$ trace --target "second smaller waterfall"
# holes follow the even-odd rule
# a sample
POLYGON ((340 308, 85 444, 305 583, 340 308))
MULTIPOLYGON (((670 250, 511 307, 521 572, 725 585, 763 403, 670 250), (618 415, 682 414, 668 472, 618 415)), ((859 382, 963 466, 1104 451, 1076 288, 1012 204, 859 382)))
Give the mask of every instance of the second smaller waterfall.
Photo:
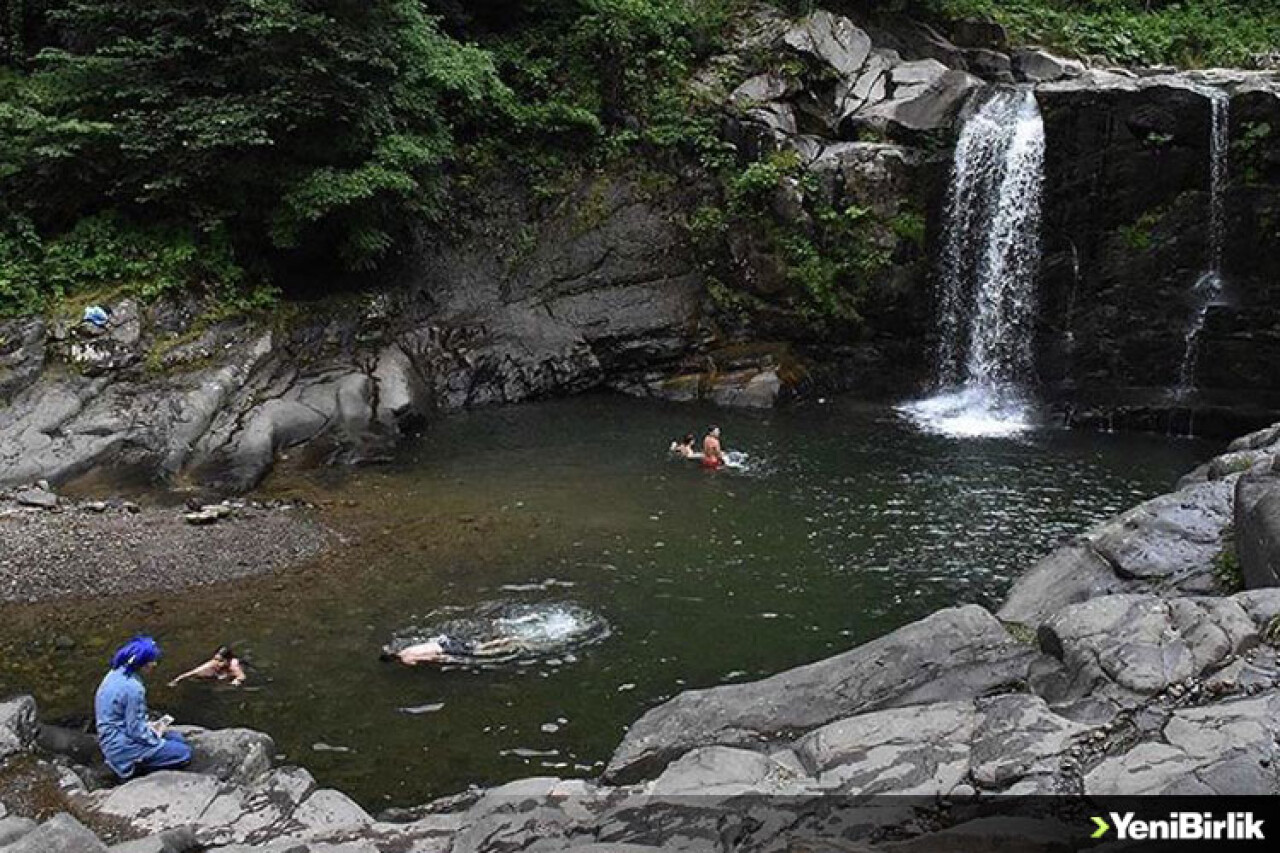
POLYGON ((1186 397, 1195 389, 1195 373, 1198 362, 1200 339, 1209 308, 1221 299, 1223 288, 1222 261, 1225 236, 1225 202, 1224 195, 1227 177, 1229 148, 1229 113, 1230 99, 1224 91, 1214 89, 1207 92, 1211 109, 1210 166, 1208 252, 1205 269, 1196 282, 1193 291, 1197 306, 1185 336, 1184 354, 1180 367, 1178 383, 1173 393, 1178 400, 1186 397))

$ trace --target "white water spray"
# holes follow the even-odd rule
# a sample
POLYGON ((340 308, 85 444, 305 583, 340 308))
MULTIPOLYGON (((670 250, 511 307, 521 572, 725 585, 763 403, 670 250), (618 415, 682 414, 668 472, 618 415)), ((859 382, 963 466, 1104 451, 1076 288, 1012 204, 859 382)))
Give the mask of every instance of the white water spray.
POLYGON ((1031 377, 1036 276, 1040 258, 1040 214, 1045 144, 1043 122, 1033 93, 1027 90, 993 89, 982 92, 968 103, 953 163, 940 272, 940 343, 937 368, 938 395, 906 405, 903 410, 924 429, 954 436, 994 436, 1014 434, 1031 427, 1026 385, 1031 377))
POLYGON ((1225 206, 1224 193, 1227 179, 1229 148, 1229 96, 1221 90, 1213 89, 1206 93, 1211 105, 1210 182, 1210 209, 1208 243, 1208 256, 1205 270, 1198 279, 1193 288, 1198 304, 1185 336, 1184 354, 1180 368, 1178 385, 1174 390, 1175 399, 1184 399, 1195 389, 1195 375, 1199 354, 1200 340, 1209 308, 1221 299, 1223 288, 1222 262, 1225 233, 1225 206))

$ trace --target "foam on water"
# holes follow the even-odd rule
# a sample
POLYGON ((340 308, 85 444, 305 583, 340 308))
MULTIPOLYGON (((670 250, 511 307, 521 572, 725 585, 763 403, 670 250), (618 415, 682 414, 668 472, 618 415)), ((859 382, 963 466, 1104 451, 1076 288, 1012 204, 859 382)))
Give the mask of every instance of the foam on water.
POLYGON ((495 602, 480 606, 468 615, 457 616, 457 610, 439 611, 426 619, 424 626, 412 626, 397 632, 388 645, 389 650, 399 650, 441 634, 476 643, 499 638, 510 638, 516 640, 517 650, 510 655, 487 659, 484 663, 505 662, 520 659, 540 658, 603 640, 611 633, 608 623, 594 612, 570 602, 528 603, 495 602))
POLYGON ((1000 394, 984 387, 968 387, 899 406, 897 410, 924 432, 955 438, 1006 437, 1017 435, 1033 429, 1035 425, 1025 401, 1020 399, 1002 399, 1000 394))

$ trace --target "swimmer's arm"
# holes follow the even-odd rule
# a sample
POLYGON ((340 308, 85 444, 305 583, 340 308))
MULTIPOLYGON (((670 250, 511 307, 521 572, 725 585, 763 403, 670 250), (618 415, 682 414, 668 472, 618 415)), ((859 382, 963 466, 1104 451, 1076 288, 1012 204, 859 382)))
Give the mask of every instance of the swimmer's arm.
POLYGON ((238 686, 244 683, 246 679, 246 674, 239 660, 232 657, 228 666, 232 678, 230 682, 231 686, 238 686))
POLYGON ((168 686, 172 687, 189 678, 206 678, 213 677, 216 672, 216 665, 214 661, 208 661, 168 682, 168 686))

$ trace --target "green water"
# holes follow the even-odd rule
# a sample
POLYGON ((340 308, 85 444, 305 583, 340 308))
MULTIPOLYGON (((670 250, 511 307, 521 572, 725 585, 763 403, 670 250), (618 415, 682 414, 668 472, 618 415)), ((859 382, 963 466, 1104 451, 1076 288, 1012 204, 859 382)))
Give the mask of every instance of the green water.
POLYGON ((84 714, 111 647, 135 629, 151 630, 168 652, 150 688, 151 703, 188 723, 259 728, 275 735, 282 754, 373 808, 416 803, 465 788, 534 774, 597 774, 631 720, 681 689, 752 679, 842 651, 942 607, 967 602, 996 606, 1016 575, 1066 537, 1163 490, 1214 448, 1184 439, 1047 430, 1014 439, 958 441, 918 434, 890 410, 839 402, 758 416, 605 397, 586 398, 465 414, 438 420, 390 466, 279 477, 265 491, 324 501, 320 516, 348 538, 336 552, 296 571, 216 589, 112 601, 7 608, 0 612, 0 694, 33 690, 51 715, 84 714), (377 661, 378 647, 407 626, 426 627, 495 603, 550 605, 563 601, 585 607, 607 620, 612 633, 599 642, 526 665, 484 670, 409 669, 377 661), (664 455, 671 437, 704 428, 712 418, 724 427, 726 447, 750 454, 745 472, 707 472, 664 455), (250 689, 197 685, 168 689, 162 683, 224 641, 234 642, 251 663, 250 689))

